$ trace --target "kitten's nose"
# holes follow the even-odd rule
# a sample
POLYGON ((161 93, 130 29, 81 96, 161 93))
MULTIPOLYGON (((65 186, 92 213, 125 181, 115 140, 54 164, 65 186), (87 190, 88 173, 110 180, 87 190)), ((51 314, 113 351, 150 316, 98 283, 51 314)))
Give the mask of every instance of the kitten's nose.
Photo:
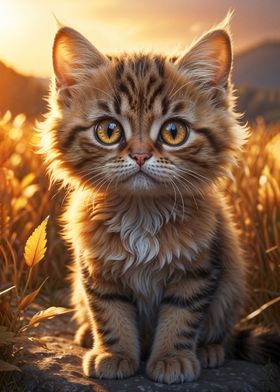
POLYGON ((140 167, 143 166, 143 165, 147 159, 148 160, 151 156, 153 154, 145 153, 133 153, 128 155, 130 156, 130 157, 135 160, 140 167))

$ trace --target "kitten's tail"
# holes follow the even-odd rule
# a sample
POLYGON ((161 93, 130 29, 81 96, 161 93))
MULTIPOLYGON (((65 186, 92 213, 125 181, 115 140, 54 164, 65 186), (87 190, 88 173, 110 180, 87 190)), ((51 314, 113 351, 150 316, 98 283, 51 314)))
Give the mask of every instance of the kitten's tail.
POLYGON ((238 328, 233 332, 230 341, 230 345, 229 350, 232 357, 237 359, 241 359, 257 363, 265 364, 269 362, 280 362, 280 335, 273 331, 265 328, 249 326, 250 327, 238 328))

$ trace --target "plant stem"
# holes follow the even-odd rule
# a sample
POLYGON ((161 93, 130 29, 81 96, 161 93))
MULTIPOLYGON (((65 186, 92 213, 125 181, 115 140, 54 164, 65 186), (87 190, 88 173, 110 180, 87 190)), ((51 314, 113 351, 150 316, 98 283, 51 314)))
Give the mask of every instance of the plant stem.
MULTIPOLYGON (((20 303, 24 297, 30 281, 32 273, 32 267, 33 269, 32 265, 29 269, 29 270, 26 282, 22 293, 21 294, 20 298, 18 303, 20 303)), ((16 326, 20 316, 21 311, 20 311, 18 307, 16 314, 12 323, 12 329, 16 326)), ((16 331, 16 336, 18 332, 19 331, 16 331)))
POLYGON ((31 266, 29 270, 25 286, 21 296, 21 300, 23 298, 25 294, 29 284, 31 278, 32 272, 33 267, 31 266))

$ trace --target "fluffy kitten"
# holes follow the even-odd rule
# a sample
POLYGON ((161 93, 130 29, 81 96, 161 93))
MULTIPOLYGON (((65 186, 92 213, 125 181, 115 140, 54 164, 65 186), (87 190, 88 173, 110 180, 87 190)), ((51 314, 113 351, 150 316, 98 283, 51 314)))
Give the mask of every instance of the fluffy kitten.
POLYGON ((153 54, 135 54, 109 58, 102 54, 78 32, 68 27, 62 27, 55 37, 53 56, 55 76, 52 92, 50 113, 42 128, 42 142, 51 176, 71 188, 64 220, 64 234, 74 253, 72 302, 76 309, 76 319, 81 326, 76 335, 76 342, 92 347, 83 360, 84 373, 89 377, 122 378, 133 375, 139 367, 141 355, 147 359, 146 372, 150 379, 170 384, 198 379, 201 367, 219 367, 224 363, 225 353, 237 353, 233 342, 239 340, 239 355, 255 361, 265 361, 272 353, 264 348, 263 333, 254 339, 254 331, 232 332, 241 315, 245 293, 244 263, 237 236, 227 205, 219 189, 220 178, 229 174, 237 153, 246 140, 246 129, 239 125, 233 110, 230 76, 232 59, 231 42, 227 29, 218 29, 208 32, 181 57, 176 59, 153 54))

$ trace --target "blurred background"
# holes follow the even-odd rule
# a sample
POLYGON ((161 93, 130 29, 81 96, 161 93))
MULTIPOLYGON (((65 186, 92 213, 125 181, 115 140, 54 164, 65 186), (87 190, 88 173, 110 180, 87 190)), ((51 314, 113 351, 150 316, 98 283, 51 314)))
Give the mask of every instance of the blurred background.
POLYGON ((72 0, 0 0, 0 92, 0 110, 3 114, 8 109, 15 115, 19 113, 26 113, 28 117, 36 117, 47 109, 42 97, 47 93, 48 79, 52 72, 51 55, 52 42, 56 31, 56 22, 53 14, 63 23, 77 29, 92 41, 98 48, 106 53, 111 54, 121 51, 148 50, 161 51, 165 53, 178 53, 209 28, 223 20, 230 9, 235 10, 231 25, 234 42, 235 57, 233 79, 239 91, 238 111, 245 112, 245 119, 253 121, 260 115, 268 122, 280 120, 280 104, 280 2, 276 0, 249 0, 245 1, 215 0, 210 1, 200 0, 144 0, 140 2, 128 0, 107 0, 96 2, 89 0, 76 1, 72 0))
MULTIPOLYGON (((235 53, 233 79, 238 95, 237 110, 244 113, 241 122, 249 122, 251 136, 241 158, 239 167, 234 170, 234 180, 228 182, 225 187, 240 234, 248 264, 250 294, 244 317, 250 315, 244 322, 260 322, 280 329, 280 159, 280 2, 276 0, 232 0, 156 0, 152 1, 112 0, 95 1, 89 0, 0 0, 0 291, 14 285, 19 289, 26 285, 27 270, 24 261, 24 249, 26 241, 34 229, 49 215, 47 252, 43 262, 35 266, 29 285, 30 290, 37 288, 47 276, 50 276, 37 299, 40 303, 59 306, 64 305, 68 284, 65 280, 71 258, 58 234, 59 228, 58 218, 65 202, 64 193, 50 186, 41 157, 36 152, 37 137, 34 128, 35 120, 41 120, 47 108, 44 98, 48 92, 49 78, 52 72, 51 55, 52 44, 56 29, 56 22, 53 14, 63 23, 80 31, 99 49, 109 54, 120 51, 151 50, 174 54, 180 52, 196 38, 214 25, 222 21, 230 9, 235 10, 231 26, 235 53)), ((7 312, 14 299, 12 295, 0 303, 0 323, 8 320, 7 312)))

